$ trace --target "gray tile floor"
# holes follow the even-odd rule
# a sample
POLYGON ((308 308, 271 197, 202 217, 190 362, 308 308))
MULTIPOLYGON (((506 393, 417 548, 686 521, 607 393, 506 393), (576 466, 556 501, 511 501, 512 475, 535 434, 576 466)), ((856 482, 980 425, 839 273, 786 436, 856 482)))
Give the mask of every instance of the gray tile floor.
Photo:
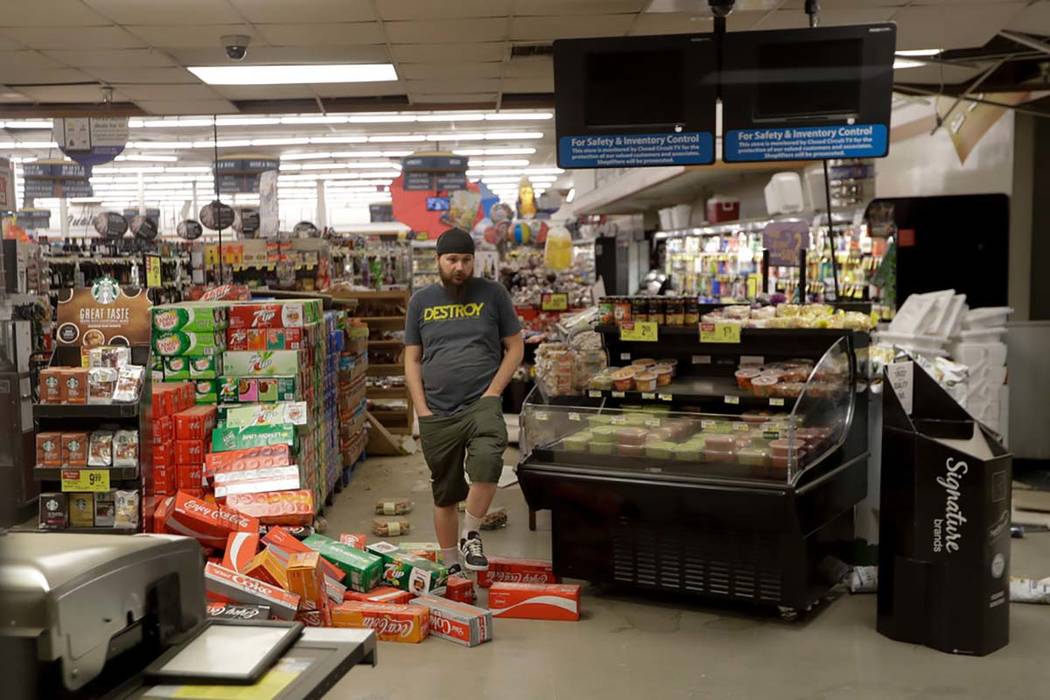
MULTIPOLYGON (((353 669, 329 694, 329 698, 372 700, 403 698, 624 698, 768 700, 984 699, 1004 700, 1050 698, 1050 606, 1011 605, 1011 644, 985 658, 958 657, 886 639, 875 632, 875 597, 843 595, 807 619, 794 623, 695 604, 685 607, 626 597, 598 597, 584 590, 584 619, 577 623, 518 620, 496 620, 494 641, 471 650, 433 637, 419 645, 380 643, 378 667, 353 669)), ((368 531, 376 499, 409 496, 416 502, 411 540, 432 540, 428 475, 421 456, 368 459, 328 513, 329 533, 368 531)), ((495 506, 509 509, 509 527, 486 535, 486 551, 510 556, 549 557, 549 520, 540 512, 537 532, 527 530, 527 511, 520 490, 514 485, 497 493, 495 506)), ((1050 576, 1050 534, 1033 534, 1023 540, 1013 540, 1013 574, 1040 577, 1050 576)))

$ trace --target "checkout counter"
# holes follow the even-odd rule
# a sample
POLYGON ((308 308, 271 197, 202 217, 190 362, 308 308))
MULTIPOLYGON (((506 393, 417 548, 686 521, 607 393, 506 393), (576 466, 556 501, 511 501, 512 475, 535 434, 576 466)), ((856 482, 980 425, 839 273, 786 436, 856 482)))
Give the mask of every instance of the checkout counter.
MULTIPOLYGON (((0 660, 12 672, 3 674, 3 697, 12 700, 27 698, 242 698, 284 700, 319 698, 357 663, 376 663, 376 637, 372 630, 328 628, 299 628, 297 623, 268 623, 290 625, 291 642, 266 659, 266 670, 254 684, 220 685, 200 679, 159 682, 146 670, 182 651, 191 652, 190 644, 216 623, 207 618, 200 546, 194 539, 165 535, 105 535, 26 531, 0 531, 0 660)), ((221 669, 225 650, 213 641, 202 657, 221 669)), ((230 645, 230 665, 241 647, 230 645)), ((224 628, 227 641, 236 628, 224 628)))

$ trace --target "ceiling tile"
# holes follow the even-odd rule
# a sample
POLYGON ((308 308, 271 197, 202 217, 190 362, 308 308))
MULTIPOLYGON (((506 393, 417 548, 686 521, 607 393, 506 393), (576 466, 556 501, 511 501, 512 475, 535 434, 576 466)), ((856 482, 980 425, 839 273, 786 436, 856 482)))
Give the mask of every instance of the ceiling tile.
POLYGON ((1011 18, 1006 27, 1015 31, 1028 32, 1044 35, 1050 35, 1050 2, 1040 2, 1026 8, 1011 18))
POLYGON ((390 81, 388 82, 358 83, 339 83, 315 84, 311 86, 318 95, 325 98, 336 97, 370 97, 391 95, 396 96, 404 95, 406 91, 401 81, 390 81))
POLYGON ((32 100, 28 97, 7 86, 0 84, 0 104, 14 104, 31 102, 32 100))
POLYGON ((504 42, 488 42, 486 43, 466 43, 453 45, 445 44, 415 44, 390 46, 394 61, 401 62, 421 62, 454 63, 466 61, 502 61, 510 51, 504 42))
POLYGON ((208 21, 218 24, 231 24, 243 21, 228 3, 210 0, 147 1, 137 0, 83 0, 87 5, 116 24, 127 25, 158 24, 182 25, 199 23, 202 17, 207 17, 208 21))
MULTIPOLYGON (((474 93, 460 94, 442 93, 436 94, 430 93, 413 95, 413 104, 417 106, 431 104, 458 104, 481 105, 495 105, 497 98, 497 93, 474 93)), ((477 143, 475 142, 463 142, 466 143, 477 143)))
POLYGON ((553 75, 546 78, 506 78, 501 81, 501 91, 504 93, 553 93, 554 89, 553 75))
POLYGON ((626 14, 616 15, 596 15, 588 17, 585 21, 568 21, 563 17, 552 16, 536 17, 514 17, 510 36, 513 41, 549 41, 560 38, 620 36, 625 35, 631 26, 634 16, 626 14))
POLYGON ((42 53, 55 60, 72 67, 85 68, 117 66, 154 67, 173 66, 174 62, 164 53, 148 49, 126 49, 122 50, 49 50, 42 53))
POLYGON ((251 86, 216 86, 212 88, 216 93, 230 100, 262 100, 315 98, 316 94, 312 85, 279 85, 263 86, 253 85, 251 86))
POLYGON ((997 34, 1000 29, 1004 28, 1012 17, 1021 13, 1026 4, 1022 2, 982 5, 958 5, 950 10, 952 22, 945 22, 946 9, 942 7, 920 6, 901 8, 894 13, 893 19, 897 24, 897 50, 933 48, 951 49, 980 47, 997 34))
MULTIPOLYGON (((355 62, 389 62, 390 58, 385 45, 335 47, 329 46, 283 46, 277 47, 252 45, 249 49, 248 54, 241 65, 256 64, 313 63, 320 62, 336 63, 355 62)), ((209 48, 191 48, 166 50, 173 58, 183 65, 220 65, 228 62, 224 49, 217 45, 209 48)))
POLYGON ((71 26, 108 25, 112 23, 86 6, 79 0, 14 0, 2 3, 2 25, 9 27, 42 26, 56 27, 71 26))
POLYGON ((498 90, 500 81, 498 78, 487 78, 485 79, 440 79, 418 80, 404 80, 407 92, 414 94, 420 92, 441 93, 439 92, 456 93, 481 92, 492 92, 498 90))
POLYGON ((110 26, 72 27, 29 27, 11 28, 5 22, 0 30, 0 36, 10 36, 19 42, 33 49, 96 49, 100 47, 111 49, 136 48, 145 47, 144 43, 121 28, 110 26))
POLYGON ((161 25, 131 25, 127 27, 129 31, 140 37, 151 46, 162 48, 213 48, 222 46, 221 36, 235 34, 247 35, 253 38, 256 43, 263 42, 263 38, 251 26, 243 24, 209 25, 196 24, 175 26, 161 25))
POLYGON ((534 56, 521 58, 512 58, 504 64, 502 74, 503 78, 544 78, 553 76, 553 62, 550 56, 534 56))
POLYGON ((40 66, 23 65, 19 67, 16 63, 3 63, 4 59, 10 57, 4 54, 0 54, 0 82, 17 85, 70 83, 83 82, 94 82, 93 77, 82 71, 73 68, 59 67, 55 68, 40 66))
POLYGON ((264 23, 343 22, 368 21, 376 19, 370 0, 310 0, 306 2, 291 2, 287 0, 229 0, 247 21, 254 23, 264 23))
POLYGON ((630 34, 638 36, 686 33, 706 33, 712 30, 713 23, 710 17, 693 15, 686 13, 659 13, 657 14, 643 14, 638 16, 631 29, 630 34))
POLYGON ((157 116, 174 115, 191 115, 236 113, 240 110, 229 101, 218 99, 211 100, 137 100, 136 104, 146 112, 157 116))
MULTIPOLYGON (((35 101, 58 103, 72 102, 79 103, 101 103, 102 99, 99 87, 94 85, 54 85, 48 86, 21 87, 16 89, 30 97, 35 101)), ((118 91, 114 97, 115 101, 124 101, 125 97, 118 91)))
POLYGON ((376 0, 377 11, 383 20, 407 20, 440 19, 456 17, 467 18, 506 17, 511 13, 513 4, 510 0, 457 0, 453 2, 436 2, 432 0, 376 0))
MULTIPOLYGON (((895 11, 893 7, 869 8, 834 10, 822 10, 820 17, 820 27, 873 23, 883 22, 889 20, 895 11)), ((804 12, 791 10, 779 10, 768 14, 762 18, 752 27, 756 30, 764 30, 802 28, 808 27, 808 18, 804 12)))
POLYGON ((200 80, 190 72, 181 67, 115 67, 111 66, 85 69, 86 72, 98 79, 112 84, 127 83, 176 84, 200 84, 200 80))
POLYGON ((501 18, 484 18, 482 19, 468 19, 425 21, 401 21, 385 23, 386 34, 392 44, 440 43, 462 43, 466 37, 475 42, 487 42, 503 40, 507 37, 507 21, 501 18))
POLYGON ((0 51, 0 74, 16 73, 23 70, 55 69, 64 67, 61 63, 39 52, 26 50, 24 51, 0 51))
POLYGON ((335 46, 361 44, 384 44, 385 38, 379 22, 367 22, 304 24, 260 24, 255 27, 271 45, 278 46, 309 46, 322 45, 335 46))
POLYGON ((517 0, 514 6, 514 16, 550 16, 557 15, 566 16, 573 15, 578 16, 583 15, 590 16, 606 14, 627 13, 639 13, 646 9, 650 0, 517 0))
POLYGON ((141 85, 127 84, 119 86, 118 90, 135 101, 146 100, 188 100, 186 101, 217 99, 217 93, 210 86, 199 84, 162 85, 141 85))
POLYGON ((447 78, 452 79, 475 78, 496 78, 500 77, 503 66, 501 62, 473 62, 469 63, 399 63, 397 67, 400 78, 417 79, 447 78))

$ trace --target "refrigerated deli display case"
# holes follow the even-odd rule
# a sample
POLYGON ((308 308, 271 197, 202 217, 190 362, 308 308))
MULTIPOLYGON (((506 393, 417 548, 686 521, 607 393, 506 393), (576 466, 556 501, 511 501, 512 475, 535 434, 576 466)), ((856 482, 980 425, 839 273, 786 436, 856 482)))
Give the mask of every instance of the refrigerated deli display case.
POLYGON ((814 329, 741 329, 739 343, 701 342, 696 328, 659 327, 659 342, 624 341, 616 327, 598 326, 611 367, 577 396, 546 396, 541 387, 529 394, 521 413, 519 481, 531 510, 551 510, 553 567, 558 576, 587 580, 602 586, 660 590, 776 607, 787 617, 813 607, 830 588, 829 562, 848 560, 854 537, 853 508, 867 492, 868 333, 848 330, 814 329), (631 386, 624 377, 631 372, 638 378, 631 386), (661 377, 654 388, 649 376, 661 377))

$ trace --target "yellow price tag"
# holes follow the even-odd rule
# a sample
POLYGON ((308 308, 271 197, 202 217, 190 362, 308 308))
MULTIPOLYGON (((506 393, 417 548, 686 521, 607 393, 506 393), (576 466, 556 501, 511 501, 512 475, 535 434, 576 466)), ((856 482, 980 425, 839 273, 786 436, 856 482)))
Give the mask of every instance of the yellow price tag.
POLYGON ((72 469, 61 471, 61 491, 66 492, 105 492, 110 490, 110 471, 105 469, 72 469))
POLYGON ((626 324, 620 327, 620 340, 624 341, 657 342, 658 338, 658 324, 655 322, 635 322, 628 325, 626 324))
POLYGON ((741 324, 728 322, 704 322, 700 324, 700 342, 715 343, 732 343, 739 344, 741 341, 741 324))
POLYGON ((146 255, 146 283, 147 288, 158 288, 162 286, 161 263, 161 258, 157 255, 146 255))
POLYGON ((564 311, 568 309, 568 295, 565 293, 555 293, 543 293, 541 297, 541 311, 564 311))

